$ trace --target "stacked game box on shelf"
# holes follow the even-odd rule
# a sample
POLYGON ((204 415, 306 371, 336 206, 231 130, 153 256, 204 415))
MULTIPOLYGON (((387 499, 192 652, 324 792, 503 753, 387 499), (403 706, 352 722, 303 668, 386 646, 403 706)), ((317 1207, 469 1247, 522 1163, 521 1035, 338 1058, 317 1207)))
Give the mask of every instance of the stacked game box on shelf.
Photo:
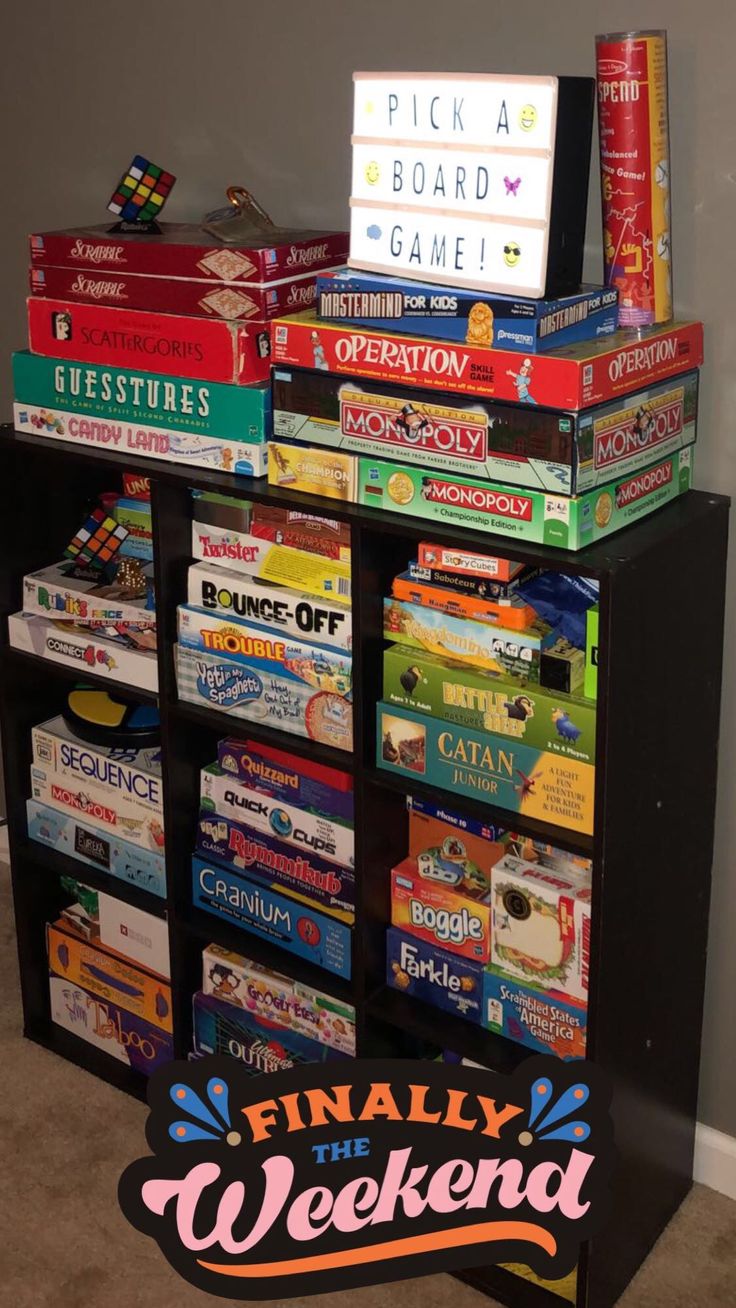
POLYGON ((255 742, 227 738, 219 741, 217 762, 202 770, 200 807, 193 870, 193 902, 196 907, 229 920, 256 936, 347 980, 351 973, 351 939, 355 916, 355 878, 352 777, 345 773, 255 742))
POLYGON ((188 601, 178 609, 177 681, 180 698, 239 718, 266 725, 348 751, 352 748, 352 623, 350 605, 350 531, 342 522, 210 495, 195 497, 191 547, 197 562, 189 568, 188 601))
POLYGON ((301 1064, 355 1056, 355 1011, 352 1006, 213 943, 203 951, 202 989, 193 996, 193 1057, 201 1057, 210 1054, 223 1054, 239 1059, 251 1074, 266 1073, 301 1064))
POLYGON ((384 685, 377 715, 377 762, 380 767, 521 815, 587 834, 593 833, 596 705, 583 696, 586 662, 587 614, 599 596, 596 582, 523 567, 520 563, 421 541, 417 559, 393 581, 392 595, 384 600, 384 636, 393 642, 383 651, 384 685))

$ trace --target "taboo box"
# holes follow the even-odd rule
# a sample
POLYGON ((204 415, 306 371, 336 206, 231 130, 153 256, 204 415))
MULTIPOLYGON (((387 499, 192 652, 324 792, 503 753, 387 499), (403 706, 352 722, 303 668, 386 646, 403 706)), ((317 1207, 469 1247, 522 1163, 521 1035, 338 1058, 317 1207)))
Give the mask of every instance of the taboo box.
POLYGON ((173 1035, 141 1017, 73 982, 52 972, 49 977, 50 1014, 52 1022, 77 1036, 144 1075, 150 1075, 174 1057, 173 1035))

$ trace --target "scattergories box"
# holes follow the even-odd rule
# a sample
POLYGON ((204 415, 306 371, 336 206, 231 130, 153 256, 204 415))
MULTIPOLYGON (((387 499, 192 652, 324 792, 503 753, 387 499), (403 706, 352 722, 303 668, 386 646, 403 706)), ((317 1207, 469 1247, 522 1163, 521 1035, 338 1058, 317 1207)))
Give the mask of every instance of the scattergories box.
POLYGON ((267 382, 270 373, 268 324, 258 321, 240 322, 144 311, 30 297, 28 301, 29 346, 33 354, 87 363, 167 372, 175 376, 207 381, 243 384, 267 382))
POLYGON ((34 234, 30 237, 31 268, 63 267, 146 274, 164 277, 203 279, 234 284, 272 282, 336 266, 347 258, 349 235, 345 232, 274 229, 270 234, 256 235, 241 246, 227 246, 197 225, 164 223, 159 234, 142 237, 140 233, 118 233, 103 225, 34 234))
POLYGON ((329 371, 345 376, 358 376, 405 385, 428 387, 458 394, 470 394, 557 409, 576 410, 607 401, 641 387, 699 366, 703 360, 703 331, 701 322, 677 323, 635 335, 624 331, 521 361, 517 352, 397 334, 321 322, 312 311, 272 321, 272 363, 329 371))

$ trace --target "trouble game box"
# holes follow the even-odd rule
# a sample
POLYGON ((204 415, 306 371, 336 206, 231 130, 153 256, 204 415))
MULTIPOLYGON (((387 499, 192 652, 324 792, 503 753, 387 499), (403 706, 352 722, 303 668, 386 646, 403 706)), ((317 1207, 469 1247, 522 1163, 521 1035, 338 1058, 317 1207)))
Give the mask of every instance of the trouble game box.
POLYGON ((249 621, 280 632, 285 636, 305 639, 336 649, 349 651, 352 647, 352 619, 349 607, 327 599, 318 599, 300 591, 266 582, 239 572, 201 563, 190 566, 188 573, 188 604, 211 612, 222 618, 229 617, 249 621))
POLYGON ((63 853, 79 862, 105 872, 121 880, 137 886, 161 898, 166 898, 166 876, 163 850, 147 849, 128 842, 76 814, 65 813, 29 798, 26 803, 27 832, 30 839, 63 853))

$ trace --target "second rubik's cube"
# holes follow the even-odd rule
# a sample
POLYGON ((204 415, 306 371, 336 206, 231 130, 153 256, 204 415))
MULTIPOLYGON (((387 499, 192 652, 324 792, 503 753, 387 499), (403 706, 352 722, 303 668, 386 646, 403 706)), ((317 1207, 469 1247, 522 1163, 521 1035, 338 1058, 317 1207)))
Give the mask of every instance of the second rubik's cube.
POLYGON ((158 217, 175 182, 176 178, 170 173, 141 156, 135 156, 130 166, 121 179, 107 207, 112 212, 127 222, 150 222, 158 217))

